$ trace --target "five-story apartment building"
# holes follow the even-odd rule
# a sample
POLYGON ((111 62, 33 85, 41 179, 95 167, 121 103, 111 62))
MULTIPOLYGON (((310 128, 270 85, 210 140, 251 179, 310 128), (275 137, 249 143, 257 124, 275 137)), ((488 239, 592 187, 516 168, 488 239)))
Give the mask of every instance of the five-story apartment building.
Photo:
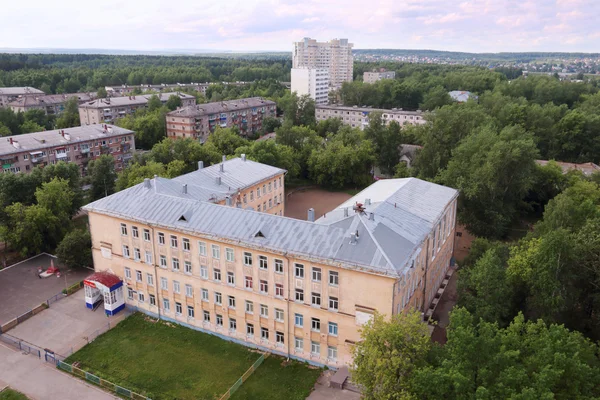
POLYGON ((320 121, 332 118, 340 118, 344 124, 353 127, 357 127, 362 129, 369 124, 369 114, 376 112, 381 113, 383 121, 387 124, 395 120, 400 126, 408 124, 413 125, 417 125, 426 123, 424 115, 421 111, 405 111, 401 109, 378 109, 363 107, 351 106, 321 105, 317 105, 315 110, 316 120, 320 121))

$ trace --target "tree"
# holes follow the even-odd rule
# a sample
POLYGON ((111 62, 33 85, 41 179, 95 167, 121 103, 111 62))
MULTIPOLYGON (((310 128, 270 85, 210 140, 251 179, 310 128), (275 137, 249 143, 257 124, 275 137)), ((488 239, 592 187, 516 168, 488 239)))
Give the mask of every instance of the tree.
POLYGON ((2 136, 3 137, 12 135, 12 134, 9 128, 5 125, 1 123, 0 124, 0 136, 2 136))
POLYGON ((88 167, 88 174, 90 178, 91 187, 90 192, 90 196, 91 200, 96 200, 114 193, 115 191, 115 181, 117 177, 114 168, 114 160, 112 156, 108 155, 101 155, 100 157, 89 162, 88 167))
POLYGON ((386 321, 382 315, 376 314, 361 330, 361 340, 354 346, 354 367, 351 373, 353 382, 362 386, 362 398, 375 400, 416 399, 411 392, 412 380, 414 371, 426 365, 426 358, 431 346, 428 328, 416 311, 411 313, 394 315, 391 320, 386 321))
POLYGON ((167 177, 166 169, 164 164, 152 161, 150 161, 143 165, 135 163, 130 165, 118 175, 118 178, 116 184, 116 191, 120 191, 143 182, 145 178, 153 178, 155 175, 163 177, 167 177))
POLYGON ((67 227, 70 225, 73 209, 74 194, 70 188, 68 181, 60 178, 55 178, 48 182, 42 183, 41 187, 36 190, 35 195, 37 204, 49 210, 52 214, 58 218, 63 228, 67 227))
MULTIPOLYGON (((221 157, 214 145, 206 143, 202 145, 196 140, 189 138, 174 140, 166 138, 154 145, 146 159, 167 165, 176 160, 184 161, 185 166, 184 173, 193 171, 197 169, 197 162, 201 160, 207 165, 219 162, 221 157)), ((225 133, 226 138, 218 136, 223 139, 223 147, 231 145, 230 139, 234 141, 240 139, 245 143, 244 139, 237 137, 237 139, 225 133)), ((236 150, 234 149, 228 154, 233 154, 236 150)))
POLYGON ((262 121, 262 133, 265 134, 275 132, 276 128, 278 128, 282 125, 278 118, 269 117, 265 117, 262 121))
POLYGON ((154 94, 149 101, 150 105, 148 110, 139 110, 133 115, 129 115, 123 118, 117 119, 117 125, 124 128, 129 129, 135 132, 135 136, 136 146, 143 149, 150 149, 157 143, 166 137, 166 113, 167 109, 161 104, 158 109, 154 109, 155 105, 150 104, 155 96, 159 104, 161 102, 154 94))
POLYGON ((403 138, 399 124, 393 120, 387 127, 382 118, 382 114, 378 112, 374 112, 369 115, 369 124, 365 130, 365 137, 373 142, 377 160, 377 164, 382 170, 384 174, 390 175, 394 173, 394 169, 398 163, 400 158, 400 149, 403 142, 403 138))
POLYGON ((232 129, 230 128, 217 128, 214 132, 210 134, 205 144, 211 151, 221 155, 233 155, 238 147, 247 145, 249 141, 243 138, 232 129))
POLYGON ((176 108, 181 106, 182 102, 181 103, 181 98, 177 95, 170 95, 166 103, 166 107, 171 111, 175 110, 176 108))
MULTIPOLYGON (((149 99, 147 103, 146 110, 147 108, 148 112, 153 112, 160 109, 163 106, 161 101, 157 94, 153 94, 149 99)), ((167 99, 170 100, 170 99, 171 98, 167 99)))
POLYGON ((16 250, 24 257, 46 251, 52 250, 61 239, 60 226, 61 221, 46 208, 39 205, 26 206, 21 203, 14 203, 6 208, 6 212, 8 216, 7 233, 5 237, 12 247, 16 250))
POLYGON ((442 86, 436 86, 426 93, 423 98, 423 101, 420 105, 420 109, 430 111, 443 106, 452 104, 452 99, 449 95, 446 89, 442 86))
POLYGON ((298 96, 296 92, 295 92, 285 96, 280 100, 279 104, 284 114, 285 121, 289 121, 292 125, 299 126, 309 126, 313 127, 316 123, 315 110, 315 101, 307 95, 298 96))
POLYGON ((66 180, 70 189, 73 194, 72 204, 72 208, 69 213, 73 217, 84 203, 84 197, 82 187, 80 169, 78 165, 74 163, 68 163, 61 161, 57 163, 48 165, 43 168, 35 168, 32 172, 35 178, 35 182, 40 184, 44 182, 49 182, 56 178, 60 178, 66 180), (42 175, 38 179, 37 177, 38 173, 42 175))
POLYGON ((25 121, 21 126, 21 132, 24 133, 31 133, 44 131, 44 128, 33 121, 25 121))
POLYGON ((106 87, 99 87, 97 91, 97 98, 104 98, 108 97, 108 94, 105 88, 106 87))
POLYGON ((239 147, 236 151, 236 156, 240 156, 245 153, 248 159, 287 170, 288 172, 286 176, 289 178, 297 178, 300 172, 300 166, 296 158, 296 155, 291 147, 279 144, 272 140, 267 140, 263 141, 256 141, 249 145, 239 147))
POLYGON ((319 121, 316 127, 316 131, 318 135, 324 138, 328 136, 330 133, 335 134, 341 129, 344 124, 341 118, 327 118, 329 119, 319 121))
POLYGON ((69 268, 91 267, 93 263, 92 254, 91 250, 92 246, 91 237, 89 231, 85 230, 73 230, 64 237, 56 249, 56 254, 60 262, 69 268))
POLYGON ((71 97, 65 104, 65 108, 59 116, 56 121, 56 128, 59 129, 74 127, 80 125, 79 111, 78 110, 79 106, 77 97, 71 97))

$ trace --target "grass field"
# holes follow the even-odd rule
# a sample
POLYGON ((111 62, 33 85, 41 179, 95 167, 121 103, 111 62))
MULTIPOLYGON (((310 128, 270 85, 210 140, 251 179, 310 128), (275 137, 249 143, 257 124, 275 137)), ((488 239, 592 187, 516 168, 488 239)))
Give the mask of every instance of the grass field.
POLYGON ((0 400, 29 400, 26 396, 21 393, 16 391, 9 388, 7 388, 1 391, 0 392, 0 400))
MULTIPOLYGON (((131 316, 68 358, 67 363, 79 362, 81 368, 121 386, 156 400, 167 399, 217 399, 259 358, 259 354, 243 346, 177 325, 163 322, 153 322, 140 313, 131 316)), ((272 398, 299 399, 309 392, 320 372, 299 363, 284 368, 280 366, 281 359, 274 357, 271 363, 270 358, 257 370, 256 374, 266 367, 267 376, 255 375, 248 380, 247 397, 235 397, 241 399, 245 398, 268 399, 272 398), (285 396, 270 392, 270 390, 280 390, 285 396)))

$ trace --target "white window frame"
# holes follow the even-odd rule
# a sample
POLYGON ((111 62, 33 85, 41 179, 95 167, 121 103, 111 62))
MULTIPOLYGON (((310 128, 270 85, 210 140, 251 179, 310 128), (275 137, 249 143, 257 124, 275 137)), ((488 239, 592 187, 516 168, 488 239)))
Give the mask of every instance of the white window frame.
POLYGON ((339 273, 336 271, 329 271, 329 285, 332 286, 337 287, 339 284, 339 273))
POLYGON ((174 249, 177 249, 178 247, 178 237, 175 235, 170 235, 170 247, 174 249))
POLYGON ((211 246, 212 258, 215 259, 220 259, 220 246, 213 244, 211 246))
POLYGON ((208 255, 207 254, 206 242, 200 241, 198 241, 198 247, 199 255, 204 256, 208 255))
POLYGON ((284 273, 283 266, 283 260, 279 259, 274 259, 274 267, 275 273, 282 274, 284 273))
POLYGON ((226 248, 226 261, 229 262, 235 262, 234 249, 232 248, 226 248))
POLYGON ((296 278, 303 279, 304 277, 304 264, 295 263, 294 267, 295 265, 294 271, 295 269, 294 277, 296 278))
POLYGON ((264 270, 268 270, 268 257, 263 255, 259 255, 258 257, 259 263, 259 269, 264 270))
POLYGON ((338 336, 338 324, 334 322, 328 322, 328 334, 332 336, 338 336))

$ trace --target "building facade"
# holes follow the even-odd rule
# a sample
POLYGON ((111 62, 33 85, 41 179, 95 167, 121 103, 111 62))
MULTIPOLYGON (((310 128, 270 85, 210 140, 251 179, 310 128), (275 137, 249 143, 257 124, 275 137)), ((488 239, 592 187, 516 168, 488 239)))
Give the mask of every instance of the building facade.
POLYGON ((226 128, 237 127, 244 137, 259 132, 262 128, 263 119, 269 117, 276 118, 276 106, 275 102, 257 97, 243 99, 202 104, 186 107, 168 113, 166 117, 167 127, 167 136, 173 139, 191 137, 204 142, 217 127, 226 128))
POLYGON ((295 92, 299 95, 297 96, 308 95, 314 100, 316 104, 328 104, 329 82, 329 69, 303 68, 292 68, 291 73, 291 91, 295 92))
POLYGON ((369 124, 369 114, 376 112, 381 113, 384 121, 388 124, 392 121, 395 121, 402 126, 407 124, 412 125, 417 125, 426 123, 424 115, 421 111, 405 111, 401 109, 378 109, 352 106, 354 107, 329 105, 317 105, 315 112, 317 122, 331 118, 340 118, 344 124, 353 127, 362 129, 369 124))
MULTIPOLYGON (((112 123, 117 119, 134 113, 135 111, 146 107, 149 100, 153 95, 133 95, 135 96, 112 97, 105 98, 83 103, 79 107, 80 121, 81 125, 89 125, 105 123, 112 123)), ((170 96, 178 96, 181 100, 181 107, 188 107, 196 104, 196 97, 187 94, 175 92, 165 93, 156 94, 163 104, 167 102, 170 96)))
POLYGON ((110 125, 90 125, 63 129, 24 134, 2 138, 0 142, 0 158, 3 173, 31 172, 36 166, 42 167, 62 161, 70 163, 76 163, 80 168, 82 175, 86 175, 88 162, 97 158, 103 154, 111 154, 115 161, 115 170, 119 171, 123 169, 132 157, 135 149, 135 140, 133 131, 110 125))
MULTIPOLYGON (((126 304, 150 315, 249 346, 324 366, 336 367, 351 364, 353 347, 360 339, 359 329, 378 312, 388 316, 415 308, 425 312, 444 278, 452 256, 457 191, 413 178, 380 181, 316 221, 312 215, 304 221, 205 200, 194 183, 201 169, 176 180, 155 178, 85 206, 89 216, 94 264, 97 271, 109 271, 124 279, 126 304)), ((231 160, 223 163, 223 174, 231 173, 230 178, 248 183, 250 170, 256 177, 255 165, 240 170, 230 167, 231 160)), ((282 191, 283 175, 267 179, 282 191)), ((248 189, 255 190, 264 184, 249 184, 248 189)))
POLYGON ((23 97, 36 96, 42 96, 46 94, 42 91, 32 87, 0 87, 0 107, 5 107, 11 102, 23 97))
POLYGON ((55 115, 59 114, 64 110, 66 102, 73 97, 77 98, 79 104, 93 100, 98 96, 94 93, 75 93, 71 94, 61 94, 37 96, 30 96, 22 97, 14 101, 7 104, 15 113, 28 111, 34 109, 42 110, 47 115, 55 115))
POLYGON ((147 92, 152 91, 156 92, 167 91, 173 91, 175 92, 189 89, 200 92, 204 95, 210 83, 193 83, 182 84, 178 83, 172 84, 153 84, 131 85, 109 86, 105 86, 108 96, 124 96, 132 94, 134 91, 139 89, 142 92, 147 92))
POLYGON ((383 69, 378 70, 374 70, 370 72, 364 72, 363 77, 363 81, 366 83, 372 84, 380 80, 385 79, 395 79, 395 71, 388 71, 382 68, 383 69))
MULTIPOLYGON (((292 68, 307 68, 328 69, 330 86, 334 89, 340 88, 344 82, 351 82, 353 79, 353 59, 352 50, 353 44, 348 42, 348 39, 334 39, 327 42, 318 42, 315 39, 305 38, 302 41, 294 43, 292 68)), ((292 78, 292 86, 294 85, 292 78)))

